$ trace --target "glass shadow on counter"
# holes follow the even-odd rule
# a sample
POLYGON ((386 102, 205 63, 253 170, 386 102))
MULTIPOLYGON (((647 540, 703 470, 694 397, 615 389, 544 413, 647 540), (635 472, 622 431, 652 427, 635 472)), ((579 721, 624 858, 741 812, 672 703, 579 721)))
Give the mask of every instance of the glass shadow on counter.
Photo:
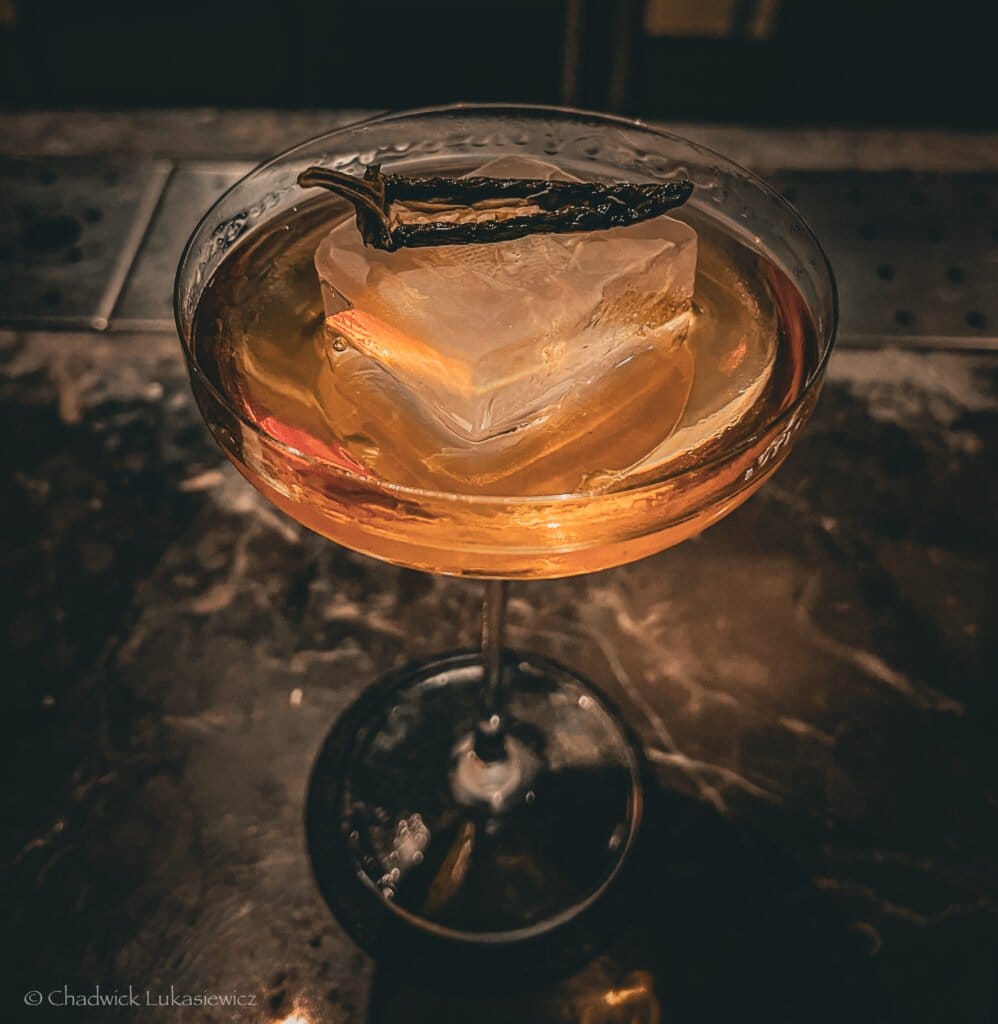
POLYGON ((604 948, 581 967, 546 983, 510 974, 500 964, 490 984, 454 969, 449 978, 435 980, 396 961, 379 964, 372 981, 367 1024, 472 1020, 479 1024, 690 1024, 728 1024, 736 1020, 807 1021, 811 1024, 884 1024, 894 1019, 861 939, 787 856, 696 800, 651 785, 640 870, 630 877, 629 920, 614 931, 604 948))

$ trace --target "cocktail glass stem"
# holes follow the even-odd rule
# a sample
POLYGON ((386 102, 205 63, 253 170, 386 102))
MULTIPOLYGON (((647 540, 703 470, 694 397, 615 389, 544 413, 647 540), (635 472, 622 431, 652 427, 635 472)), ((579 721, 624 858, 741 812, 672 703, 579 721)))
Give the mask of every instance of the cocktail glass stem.
POLYGON ((503 677, 505 616, 508 588, 507 580, 493 579, 485 582, 482 615, 481 648, 483 661, 483 682, 481 698, 481 711, 475 734, 474 754, 483 762, 492 763, 506 759, 505 728, 506 688, 503 677))
POLYGON ((474 729, 460 741, 453 752, 456 756, 451 777, 452 792, 458 803, 467 806, 487 805, 491 813, 500 814, 517 801, 538 767, 537 757, 509 734, 507 716, 508 690, 503 641, 503 632, 507 592, 506 580, 487 580, 484 594, 481 643, 482 681, 478 696, 478 718, 474 729))

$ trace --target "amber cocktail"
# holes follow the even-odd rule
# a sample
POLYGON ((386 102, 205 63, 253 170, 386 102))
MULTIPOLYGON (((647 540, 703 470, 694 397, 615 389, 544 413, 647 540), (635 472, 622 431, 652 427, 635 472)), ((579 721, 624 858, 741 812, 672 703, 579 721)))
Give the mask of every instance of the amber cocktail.
POLYGON ((642 826, 641 759, 625 729, 593 686, 564 666, 502 648, 503 580, 557 577, 600 570, 655 553, 702 531, 748 498, 781 464, 814 406, 835 327, 834 283, 821 249, 797 214, 763 183, 711 151, 637 123, 580 112, 540 108, 457 107, 387 115, 307 142, 257 169, 218 202, 191 238, 177 275, 177 315, 195 394, 212 433, 239 471, 274 504, 314 531, 357 551, 419 570, 489 579, 481 652, 455 654, 410 666, 374 687, 337 725, 319 757, 309 798, 308 827, 315 871, 330 904, 359 940, 374 948, 419 933, 427 943, 493 957, 499 949, 589 948, 597 911, 623 873, 642 826), (455 242, 381 248, 365 234, 351 184, 376 168, 416 183, 429 197, 391 209, 383 226, 475 224, 455 242), (588 229, 531 229, 518 238, 489 238, 494 225, 544 210, 545 182, 577 183, 588 229), (691 182, 688 202, 639 222, 620 222, 622 199, 589 202, 587 187, 691 182), (536 182, 516 200, 443 201, 425 181, 536 182), (325 169, 346 177, 345 195, 309 187, 325 169))

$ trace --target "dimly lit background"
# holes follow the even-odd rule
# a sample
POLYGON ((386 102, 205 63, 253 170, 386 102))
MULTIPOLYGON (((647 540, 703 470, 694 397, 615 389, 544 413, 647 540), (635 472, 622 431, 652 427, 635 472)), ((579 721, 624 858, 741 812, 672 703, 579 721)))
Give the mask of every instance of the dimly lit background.
POLYGON ((992 126, 998 121, 993 86, 994 47, 998 31, 998 5, 967 0, 670 0, 517 0, 477 4, 452 0, 376 3, 292 0, 281 3, 188 0, 143 4, 129 0, 83 3, 64 0, 0 0, 0 102, 7 106, 178 107, 195 105, 296 108, 395 108, 465 99, 566 103, 648 117, 786 123, 992 126))
POLYGON ((998 3, 966 0, 353 0, 0 0, 0 758, 0 904, 12 954, 0 958, 0 1023, 141 1021, 174 1024, 480 1024, 661 1021, 670 1024, 994 1024, 998 1019, 998 628, 993 576, 998 559, 998 3), (840 300, 839 335, 817 411, 781 471, 747 503, 694 541, 607 573, 511 587, 510 643, 562 661, 603 688, 641 738, 667 825, 654 832, 656 870, 641 877, 643 909, 600 958, 546 987, 474 998, 373 963, 334 920, 318 891, 303 836, 302 808, 316 756, 335 720, 377 679, 406 661, 477 643, 481 592, 470 582, 397 569, 330 544, 274 511, 223 459, 195 408, 173 318, 173 279, 187 236, 217 198, 262 159, 379 110, 458 101, 564 103, 655 120, 763 175, 810 223, 834 267, 840 300), (26 1007, 26 992, 90 992, 113 990, 249 993, 256 1008, 137 1013, 26 1007))

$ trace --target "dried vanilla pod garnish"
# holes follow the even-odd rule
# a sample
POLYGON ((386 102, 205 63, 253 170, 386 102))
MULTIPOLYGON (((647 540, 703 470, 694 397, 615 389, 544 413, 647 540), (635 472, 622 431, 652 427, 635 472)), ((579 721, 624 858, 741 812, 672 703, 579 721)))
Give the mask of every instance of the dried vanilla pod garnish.
POLYGON ((633 224, 662 215, 688 201, 694 185, 688 180, 662 183, 604 183, 483 177, 412 177, 381 173, 379 163, 367 167, 363 179, 324 167, 309 167, 297 177, 301 188, 325 187, 351 202, 356 210, 357 223, 365 244, 390 253, 400 248, 500 242, 540 233, 556 234, 600 230, 633 224))

